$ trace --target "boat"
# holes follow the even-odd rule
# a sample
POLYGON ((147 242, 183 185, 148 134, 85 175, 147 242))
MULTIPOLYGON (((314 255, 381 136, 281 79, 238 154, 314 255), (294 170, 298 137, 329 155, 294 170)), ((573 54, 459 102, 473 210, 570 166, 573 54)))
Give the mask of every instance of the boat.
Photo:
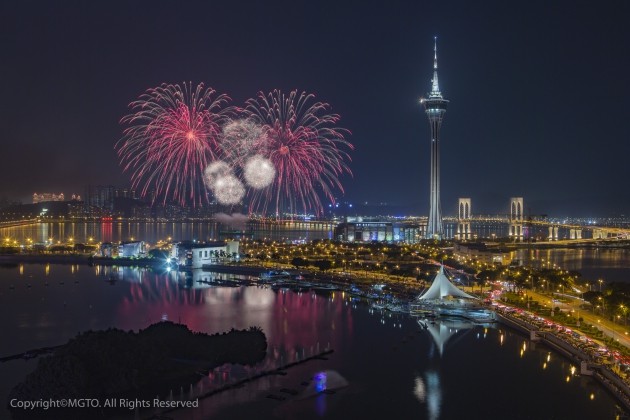
POLYGON ((474 317, 470 318, 474 323, 481 324, 493 323, 497 322, 496 319, 488 317, 483 318, 481 317, 474 317))
POLYGON ((273 270, 261 273, 259 277, 259 283, 272 283, 279 280, 291 280, 291 274, 285 271, 280 271, 273 270))
POLYGON ((311 288, 316 291, 335 291, 339 290, 339 287, 335 285, 329 284, 331 285, 320 284, 316 284, 311 287, 311 288))
POLYGON ((274 290, 288 290, 294 285, 285 281, 277 281, 272 283, 271 284, 271 289, 274 290))
POLYGON ((385 306, 385 310, 396 313, 402 313, 409 314, 412 312, 411 311, 408 305, 400 304, 386 304, 385 306))

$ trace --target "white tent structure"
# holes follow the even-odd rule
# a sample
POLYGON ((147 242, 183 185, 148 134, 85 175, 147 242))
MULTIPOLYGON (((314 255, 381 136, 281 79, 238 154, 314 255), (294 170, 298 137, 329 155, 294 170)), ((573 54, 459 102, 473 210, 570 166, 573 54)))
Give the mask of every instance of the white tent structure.
POLYGON ((423 295, 419 297, 419 300, 440 300, 447 296, 459 297, 463 298, 478 299, 464 292, 455 286, 447 277, 444 272, 444 267, 440 265, 440 269, 428 290, 423 295))

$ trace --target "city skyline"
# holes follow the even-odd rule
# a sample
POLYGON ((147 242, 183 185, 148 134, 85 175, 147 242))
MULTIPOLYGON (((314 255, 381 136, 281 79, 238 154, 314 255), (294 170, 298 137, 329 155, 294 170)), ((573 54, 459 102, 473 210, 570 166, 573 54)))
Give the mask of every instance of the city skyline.
POLYGON ((630 60, 624 52, 630 35, 623 22, 630 16, 628 5, 612 1, 594 9, 587 3, 566 1, 550 5, 536 2, 520 7, 491 1, 478 6, 456 1, 447 5, 395 3, 391 5, 354 3, 309 5, 292 3, 209 5, 195 2, 194 7, 178 9, 161 2, 56 5, 34 2, 1 5, 1 44, 6 65, 0 69, 4 99, 2 106, 2 146, 5 159, 0 168, 0 195, 27 202, 34 192, 81 193, 84 185, 129 185, 129 179, 120 166, 113 146, 122 136, 121 118, 128 112, 127 105, 148 88, 164 83, 202 82, 232 97, 232 104, 239 106, 259 91, 298 89, 316 93, 318 100, 329 102, 356 148, 350 166, 355 176, 341 179, 347 194, 338 193, 339 201, 389 203, 392 211, 427 215, 429 188, 429 137, 419 100, 429 83, 433 35, 440 37, 440 79, 452 102, 441 152, 443 214, 456 215, 457 197, 472 197, 476 214, 507 212, 509 196, 522 196, 526 200, 525 214, 588 216, 629 215, 630 197, 624 193, 625 168, 613 158, 628 155, 630 147, 625 140, 630 132, 627 122, 630 60))

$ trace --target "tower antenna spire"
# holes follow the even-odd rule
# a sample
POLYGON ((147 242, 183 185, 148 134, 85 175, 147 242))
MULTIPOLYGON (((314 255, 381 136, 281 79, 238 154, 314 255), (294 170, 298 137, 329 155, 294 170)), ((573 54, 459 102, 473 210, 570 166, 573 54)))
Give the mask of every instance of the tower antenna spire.
POLYGON ((436 69, 438 68, 437 59, 437 36, 435 36, 434 39, 434 69, 436 69))
POLYGON ((431 95, 440 95, 441 97, 439 86, 437 69, 438 71, 437 52, 437 36, 435 36, 434 39, 434 64, 433 66, 434 70, 432 82, 432 88, 431 95))

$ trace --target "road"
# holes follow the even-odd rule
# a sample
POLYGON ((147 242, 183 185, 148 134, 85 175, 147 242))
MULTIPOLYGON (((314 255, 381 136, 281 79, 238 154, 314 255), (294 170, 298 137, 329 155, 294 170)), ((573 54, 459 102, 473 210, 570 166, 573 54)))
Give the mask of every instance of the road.
POLYGON ((562 295, 561 298, 569 302, 560 302, 552 303, 552 296, 528 290, 527 295, 532 297, 532 299, 548 306, 553 304, 553 308, 559 307, 563 310, 571 312, 572 316, 578 317, 582 317, 584 322, 594 325, 604 332, 605 335, 612 338, 630 349, 630 338, 629 334, 630 330, 627 326, 617 324, 604 318, 600 314, 595 314, 590 311, 579 308, 585 302, 580 299, 569 295, 562 295))

